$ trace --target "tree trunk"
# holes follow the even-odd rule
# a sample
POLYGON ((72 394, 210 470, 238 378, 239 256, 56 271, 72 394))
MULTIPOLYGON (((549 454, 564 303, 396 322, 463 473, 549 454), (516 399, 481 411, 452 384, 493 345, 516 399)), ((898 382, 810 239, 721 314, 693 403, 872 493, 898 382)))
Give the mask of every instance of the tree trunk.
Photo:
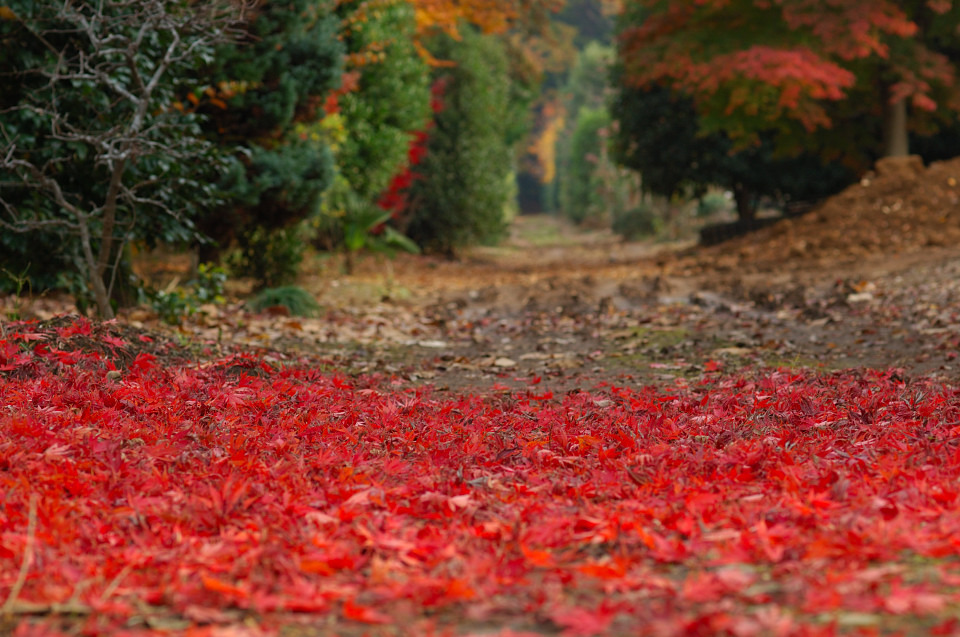
POLYGON ((354 251, 344 246, 344 260, 343 264, 344 270, 347 275, 353 275, 355 268, 355 256, 354 251))
POLYGON ((108 289, 110 296, 111 305, 115 305, 120 308, 127 308, 135 306, 138 301, 137 287, 132 266, 132 253, 129 243, 124 242, 123 245, 114 244, 114 251, 120 250, 122 254, 114 254, 111 261, 116 267, 116 272, 111 265, 109 276, 104 278, 110 282, 108 289))
POLYGON ((753 200, 753 196, 750 190, 740 185, 736 185, 733 190, 738 217, 741 222, 748 222, 754 220, 756 216, 756 206, 753 200))
POLYGON ((884 107, 883 133, 884 137, 884 157, 901 157, 909 155, 909 141, 907 123, 907 103, 905 98, 891 103, 888 97, 884 107))
MULTIPOLYGON (((103 218, 101 224, 101 240, 97 265, 97 275, 103 278, 111 262, 111 258, 114 251, 114 239, 113 235, 116 223, 117 204, 126 164, 126 159, 116 160, 112 168, 111 180, 109 184, 104 206, 103 218)), ((123 151, 129 152, 129 144, 123 151)))
POLYGON ((107 288, 98 270, 98 262, 93 253, 89 224, 89 219, 86 214, 75 210, 77 216, 79 229, 81 237, 81 247, 86 267, 86 275, 91 286, 100 317, 106 320, 114 318, 114 313, 111 305, 107 288))

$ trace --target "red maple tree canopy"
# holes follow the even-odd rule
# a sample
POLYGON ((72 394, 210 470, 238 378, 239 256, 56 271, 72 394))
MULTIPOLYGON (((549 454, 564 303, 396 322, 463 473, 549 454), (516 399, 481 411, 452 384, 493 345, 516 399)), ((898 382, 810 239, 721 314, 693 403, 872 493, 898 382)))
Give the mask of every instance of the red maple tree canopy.
POLYGON ((952 0, 932 0, 912 3, 883 0, 640 0, 634 9, 639 16, 623 34, 622 54, 631 81, 639 85, 665 85, 694 97, 700 107, 705 128, 749 136, 763 130, 781 126, 784 117, 811 131, 833 125, 828 103, 849 98, 854 91, 882 85, 886 106, 908 101, 915 112, 956 111, 959 107, 956 65, 935 45, 947 38, 957 39, 958 8, 952 0))

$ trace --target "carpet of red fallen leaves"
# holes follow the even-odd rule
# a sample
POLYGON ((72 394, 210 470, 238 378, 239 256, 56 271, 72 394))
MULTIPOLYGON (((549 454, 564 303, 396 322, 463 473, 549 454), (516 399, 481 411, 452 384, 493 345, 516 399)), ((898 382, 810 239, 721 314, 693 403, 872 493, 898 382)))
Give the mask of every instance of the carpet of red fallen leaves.
POLYGON ((718 369, 662 388, 604 385, 558 397, 532 383, 528 389, 462 397, 394 387, 389 378, 352 378, 321 373, 303 360, 271 364, 244 354, 194 364, 164 360, 144 350, 134 358, 118 356, 136 345, 114 336, 105 351, 70 347, 71 340, 89 338, 93 328, 83 320, 56 327, 56 340, 25 325, 6 324, 0 343, 0 613, 0 628, 15 635, 118 634, 262 635, 266 634, 545 635, 830 635, 847 630, 870 635, 884 628, 915 634, 958 633, 960 521, 960 389, 928 381, 903 379, 891 372, 816 373, 781 370, 727 374, 718 369))

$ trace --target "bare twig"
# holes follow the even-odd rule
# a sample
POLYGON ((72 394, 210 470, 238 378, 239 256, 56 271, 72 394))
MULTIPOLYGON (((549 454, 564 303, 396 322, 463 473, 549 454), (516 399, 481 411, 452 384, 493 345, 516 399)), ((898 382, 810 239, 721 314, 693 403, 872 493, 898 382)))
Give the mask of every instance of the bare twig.
POLYGON ((100 601, 101 603, 109 599, 115 592, 125 577, 132 571, 133 567, 131 564, 127 564, 111 581, 101 594, 100 601))
POLYGON ((30 499, 26 543, 23 556, 17 578, 10 592, 6 601, 0 610, 0 614, 10 614, 25 583, 34 555, 34 546, 37 522, 37 507, 38 497, 36 494, 32 494, 30 499))
POLYGON ((3 609, 3 614, 12 615, 88 615, 94 612, 92 608, 84 604, 74 602, 56 603, 40 603, 17 601, 8 609, 3 609))

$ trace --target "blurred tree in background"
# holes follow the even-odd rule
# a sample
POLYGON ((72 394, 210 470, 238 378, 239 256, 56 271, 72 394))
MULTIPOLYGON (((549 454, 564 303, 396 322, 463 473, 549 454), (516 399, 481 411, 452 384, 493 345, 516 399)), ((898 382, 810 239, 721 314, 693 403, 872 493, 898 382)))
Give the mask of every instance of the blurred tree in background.
MULTIPOLYGON (((634 87, 662 86, 691 97, 704 133, 723 132, 742 148, 769 134, 780 151, 800 152, 809 148, 811 133, 830 131, 834 123, 849 122, 843 115, 879 122, 881 132, 871 144, 877 155, 905 155, 908 151, 908 125, 928 132, 955 118, 960 106, 957 60, 943 50, 956 47, 960 5, 952 0, 827 0, 773 3, 760 0, 642 0, 629 6, 621 34, 622 81, 634 87)), ((829 136, 839 154, 858 151, 845 135, 829 136)))
POLYGON ((614 31, 614 16, 621 11, 620 0, 567 0, 561 10, 557 13, 556 20, 559 24, 569 25, 575 34, 574 43, 577 49, 582 51, 592 44, 607 45, 611 44, 614 31))
POLYGON ((612 16, 616 9, 616 3, 606 3, 599 0, 574 0, 566 3, 536 40, 534 48, 543 76, 538 98, 533 107, 535 115, 532 133, 526 145, 526 154, 519 165, 520 195, 524 210, 557 212, 561 184, 565 179, 565 164, 569 159, 569 144, 580 106, 587 101, 571 105, 571 91, 576 91, 581 99, 590 92, 590 105, 601 105, 605 98, 608 60, 597 62, 598 53, 609 43, 612 32, 612 16), (589 66, 594 75, 587 77, 583 71, 589 66), (580 73, 576 80, 573 73, 580 73))
POLYGON ((566 160, 560 187, 560 205, 564 215, 576 223, 582 223, 590 216, 602 216, 605 211, 601 191, 603 186, 600 175, 600 165, 606 155, 606 132, 610 123, 610 115, 603 106, 592 107, 586 106, 578 110, 574 128, 569 143, 566 147, 566 160))
POLYGON ((239 273, 255 277, 261 286, 275 286, 291 281, 301 260, 304 240, 299 224, 313 214, 334 177, 333 155, 326 139, 299 131, 296 124, 318 120, 328 94, 340 85, 344 51, 338 36, 339 17, 314 0, 261 3, 247 21, 247 35, 238 45, 220 48, 210 70, 211 92, 196 104, 198 111, 208 116, 207 133, 230 159, 230 165, 218 184, 229 196, 229 204, 214 208, 201 218, 199 228, 215 242, 201 247, 201 262, 216 258, 221 250, 235 241, 239 250, 235 264, 239 273))
POLYGON ((309 131, 312 136, 325 130, 332 141, 336 158, 337 176, 314 220, 317 245, 330 249, 341 247, 346 251, 348 269, 352 269, 352 253, 361 249, 390 244, 410 251, 413 247, 391 232, 387 236, 395 241, 377 242, 388 217, 379 203, 397 174, 407 171, 410 146, 419 131, 425 127, 430 115, 429 67, 415 47, 416 23, 413 8, 404 1, 378 2, 348 0, 340 3, 336 12, 341 20, 341 38, 347 49, 347 79, 340 93, 329 97, 326 118, 309 131))
POLYGON ((612 112, 619 125, 612 141, 612 152, 617 161, 641 174, 644 188, 651 193, 668 197, 676 195, 702 196, 712 184, 733 192, 739 218, 746 221, 754 218, 761 198, 766 197, 778 205, 794 202, 815 201, 839 191, 855 179, 857 174, 842 164, 825 162, 818 155, 810 153, 788 156, 776 155, 774 142, 770 138, 734 153, 734 143, 724 133, 700 134, 700 121, 691 100, 663 88, 636 88, 621 85, 612 106, 612 112))
POLYGON ((412 7, 401 0, 373 3, 368 0, 342 2, 337 11, 343 21, 342 38, 347 47, 349 72, 360 76, 356 88, 345 93, 339 102, 340 114, 348 134, 336 152, 338 168, 352 191, 368 202, 374 203, 389 184, 391 177, 405 167, 408 148, 414 132, 424 127, 430 115, 429 68, 413 46, 416 24, 412 7))
POLYGON ((819 200, 851 183, 881 155, 907 153, 908 114, 915 146, 929 159, 945 157, 949 153, 929 134, 951 126, 960 103, 955 60, 960 9, 954 2, 821 1, 787 4, 742 0, 731 2, 665 2, 647 0, 628 5, 620 18, 619 58, 613 81, 616 91, 612 109, 618 128, 612 151, 619 162, 642 173, 644 189, 655 194, 700 196, 713 184, 732 191, 741 222, 750 223, 763 199, 776 205, 819 200))
POLYGON ((408 197, 409 205, 401 227, 409 236, 426 250, 453 257, 462 246, 495 240, 504 231, 504 213, 510 191, 508 180, 513 170, 512 154, 508 141, 511 114, 509 65, 501 40, 483 36, 471 29, 463 29, 460 41, 448 36, 437 37, 432 53, 435 57, 452 61, 453 65, 434 68, 433 82, 442 106, 436 114, 429 135, 424 159, 418 167, 420 178, 411 185, 408 197))
POLYGON ((607 159, 606 147, 610 118, 607 108, 609 93, 609 68, 613 61, 613 48, 592 40, 578 54, 561 93, 563 107, 568 117, 563 131, 557 138, 557 162, 556 199, 560 212, 576 223, 582 223, 590 217, 604 217, 607 202, 601 193, 608 186, 603 181, 613 175, 604 171, 602 165, 607 159))

